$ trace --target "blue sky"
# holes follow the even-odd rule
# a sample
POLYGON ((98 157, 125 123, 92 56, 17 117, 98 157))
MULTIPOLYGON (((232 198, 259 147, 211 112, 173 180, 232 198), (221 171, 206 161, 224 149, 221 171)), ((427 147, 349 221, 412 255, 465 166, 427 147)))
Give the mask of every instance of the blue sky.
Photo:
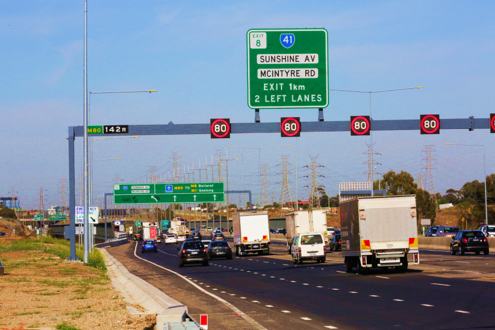
MULTIPOLYGON (((132 124, 208 123, 211 118, 230 118, 232 122, 252 122, 255 114, 247 105, 246 66, 246 31, 253 28, 298 28, 323 27, 329 32, 329 87, 335 89, 374 90, 402 88, 423 85, 424 89, 372 94, 373 119, 418 119, 420 114, 437 113, 443 118, 488 118, 495 103, 495 25, 493 18, 495 3, 488 1, 416 1, 412 2, 382 1, 248 1, 99 1, 89 0, 88 28, 88 79, 90 92, 158 89, 157 93, 91 95, 91 124, 132 124)), ((61 179, 68 179, 67 126, 83 125, 83 65, 84 1, 26 1, 0 2, 0 61, 2 94, 0 129, 1 153, 0 196, 9 196, 14 189, 24 208, 38 207, 41 186, 45 190, 45 207, 60 204, 61 179)), ((212 140, 206 135, 183 137, 142 137, 135 139, 95 141, 95 159, 122 158, 117 161, 95 162, 94 189, 96 194, 111 191, 112 180, 118 175, 127 182, 146 181, 150 166, 156 166, 163 180, 171 169, 172 152, 179 152, 182 166, 197 164, 228 145, 258 147, 293 144, 289 147, 262 150, 260 160, 256 149, 228 148, 229 154, 254 153, 244 157, 244 188, 259 192, 257 176, 259 162, 268 164, 269 189, 278 200, 281 191, 280 155, 290 155, 291 181, 295 181, 295 139, 282 139, 278 134, 232 136, 230 140, 212 140)), ((423 145, 435 145, 435 189, 443 194, 447 188, 459 189, 465 181, 483 180, 482 148, 445 147, 445 143, 485 144, 487 173, 495 172, 493 135, 484 129, 472 132, 443 130, 439 136, 423 136, 414 131, 373 133, 379 172, 406 170, 414 176, 425 172, 423 145)), ((351 137, 348 133, 304 133, 298 140, 299 198, 307 199, 308 172, 304 167, 313 155, 322 166, 320 183, 334 196, 341 181, 366 181, 367 137, 351 137)), ((368 94, 330 92, 330 105, 325 110, 325 120, 348 120, 350 115, 366 115, 370 111, 368 94)), ((317 120, 317 111, 312 109, 261 110, 262 122, 278 122, 283 116, 300 116, 303 121, 317 120)), ((240 188, 242 179, 240 161, 229 163, 230 188, 240 188)), ((82 142, 77 140, 77 172, 81 170, 82 142)), ((295 184, 291 184, 291 193, 295 193, 295 184)))

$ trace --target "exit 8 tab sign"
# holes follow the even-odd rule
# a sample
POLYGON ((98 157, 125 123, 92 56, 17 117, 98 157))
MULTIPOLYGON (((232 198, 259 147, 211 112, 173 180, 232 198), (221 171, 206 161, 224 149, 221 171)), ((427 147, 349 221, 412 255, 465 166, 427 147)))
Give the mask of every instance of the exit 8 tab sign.
POLYGON ((328 106, 328 35, 325 29, 315 28, 317 29, 252 29, 247 32, 247 58, 248 80, 248 106, 255 109, 298 108, 323 108, 328 106))

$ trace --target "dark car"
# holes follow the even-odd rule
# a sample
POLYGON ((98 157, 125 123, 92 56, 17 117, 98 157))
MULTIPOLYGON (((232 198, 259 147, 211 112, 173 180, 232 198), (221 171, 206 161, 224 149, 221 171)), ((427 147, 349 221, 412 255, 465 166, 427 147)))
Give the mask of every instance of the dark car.
POLYGON ((488 240, 485 236, 482 231, 476 230, 464 230, 458 232, 452 239, 450 245, 450 249, 451 255, 455 255, 458 251, 462 256, 466 252, 474 252, 478 255, 482 250, 486 256, 489 254, 489 245, 488 240))
POLYGON ((179 250, 178 257, 178 261, 179 267, 183 267, 187 263, 200 263, 204 266, 208 266, 207 249, 202 242, 197 241, 193 240, 188 240, 184 242, 179 250))
POLYGON ((333 251, 341 250, 341 235, 339 234, 335 234, 329 244, 330 250, 333 251))
POLYGON ((154 251, 155 253, 159 252, 157 250, 157 242, 154 240, 147 240, 142 243, 142 253, 149 251, 154 251))
POLYGON ((200 232, 201 231, 195 231, 191 234, 191 238, 193 238, 193 239, 201 241, 202 240, 202 236, 200 232))
POLYGON ((426 232, 425 235, 427 237, 433 237, 437 236, 436 234, 439 227, 440 226, 430 226, 426 232))
POLYGON ((436 236, 439 237, 450 237, 457 236, 455 235, 459 232, 459 228, 455 226, 439 226, 436 232, 436 236))
POLYGON ((208 255, 209 259, 217 258, 220 257, 224 257, 227 259, 232 259, 232 250, 229 245, 226 241, 211 241, 208 247, 208 255))
POLYGON ((213 241, 225 241, 225 236, 220 232, 216 232, 212 234, 211 239, 213 241))
POLYGON ((6 233, 4 232, 0 232, 0 236, 6 236, 6 233))

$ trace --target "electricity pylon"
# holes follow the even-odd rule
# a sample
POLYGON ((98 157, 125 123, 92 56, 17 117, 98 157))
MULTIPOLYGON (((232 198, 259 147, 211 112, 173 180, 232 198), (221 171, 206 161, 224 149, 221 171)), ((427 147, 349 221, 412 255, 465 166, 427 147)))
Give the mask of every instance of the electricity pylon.
POLYGON ((311 169, 311 174, 304 177, 311 177, 311 185, 304 186, 310 188, 309 196, 310 206, 312 208, 314 203, 316 208, 321 208, 320 199, 320 195, 319 188, 325 187, 322 185, 318 185, 317 180, 318 177, 325 177, 317 173, 317 169, 324 166, 315 162, 318 156, 314 157, 310 156, 311 160, 310 164, 303 166, 311 169))

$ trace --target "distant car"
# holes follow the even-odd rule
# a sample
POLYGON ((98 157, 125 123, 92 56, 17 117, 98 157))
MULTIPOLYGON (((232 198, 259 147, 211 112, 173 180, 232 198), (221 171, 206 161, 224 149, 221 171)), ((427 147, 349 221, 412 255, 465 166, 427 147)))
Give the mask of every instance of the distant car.
POLYGON ((212 229, 213 228, 209 227, 208 226, 207 231, 212 231, 212 229))
POLYGON ((335 228, 333 227, 327 227, 327 236, 328 238, 332 238, 334 234, 335 230, 335 228))
POLYGON ((187 239, 187 235, 183 234, 179 234, 178 236, 177 234, 177 243, 179 243, 183 242, 187 239))
POLYGON ((275 234, 277 230, 278 229, 272 228, 270 228, 270 233, 275 234))
POLYGON ((455 235, 459 232, 459 228, 455 226, 439 226, 437 230, 436 235, 438 237, 450 237, 457 236, 455 235))
POLYGON ((232 259, 232 250, 229 245, 226 241, 212 241, 208 246, 207 251, 208 249, 208 255, 209 259, 217 258, 220 257, 224 257, 227 259, 232 259))
POLYGON ((430 226, 427 230, 425 234, 426 237, 433 237, 437 236, 437 231, 439 227, 440 226, 430 226))
POLYGON ((204 266, 208 266, 207 249, 202 242, 194 241, 185 241, 179 250, 178 257, 178 263, 179 267, 183 267, 186 263, 200 263, 204 266))
POLYGON ((341 235, 339 234, 335 234, 331 240, 329 244, 330 250, 333 251, 341 250, 341 235))
POLYGON ((154 251, 155 253, 159 252, 157 250, 157 242, 153 240, 147 240, 142 243, 142 253, 149 251, 154 251))
POLYGON ((193 238, 193 239, 201 241, 202 240, 202 236, 200 232, 198 231, 196 231, 191 234, 191 238, 193 238))
POLYGON ((164 239, 166 245, 169 244, 176 244, 177 242, 177 237, 175 235, 169 234, 170 235, 166 235, 164 239))
POLYGON ((458 232, 452 239, 450 245, 450 249, 451 255, 455 255, 459 251, 462 256, 467 252, 474 252, 479 255, 482 250, 486 256, 489 254, 489 245, 488 240, 482 232, 477 230, 464 230, 458 232))
POLYGON ((213 241, 225 241, 225 237, 222 233, 218 232, 212 234, 211 239, 213 241))
POLYGON ((141 241, 143 240, 143 236, 142 232, 138 232, 138 233, 133 234, 133 240, 136 241, 141 241))
POLYGON ((495 237, 495 225, 484 225, 480 226, 479 230, 483 232, 486 238, 487 237, 495 237))

